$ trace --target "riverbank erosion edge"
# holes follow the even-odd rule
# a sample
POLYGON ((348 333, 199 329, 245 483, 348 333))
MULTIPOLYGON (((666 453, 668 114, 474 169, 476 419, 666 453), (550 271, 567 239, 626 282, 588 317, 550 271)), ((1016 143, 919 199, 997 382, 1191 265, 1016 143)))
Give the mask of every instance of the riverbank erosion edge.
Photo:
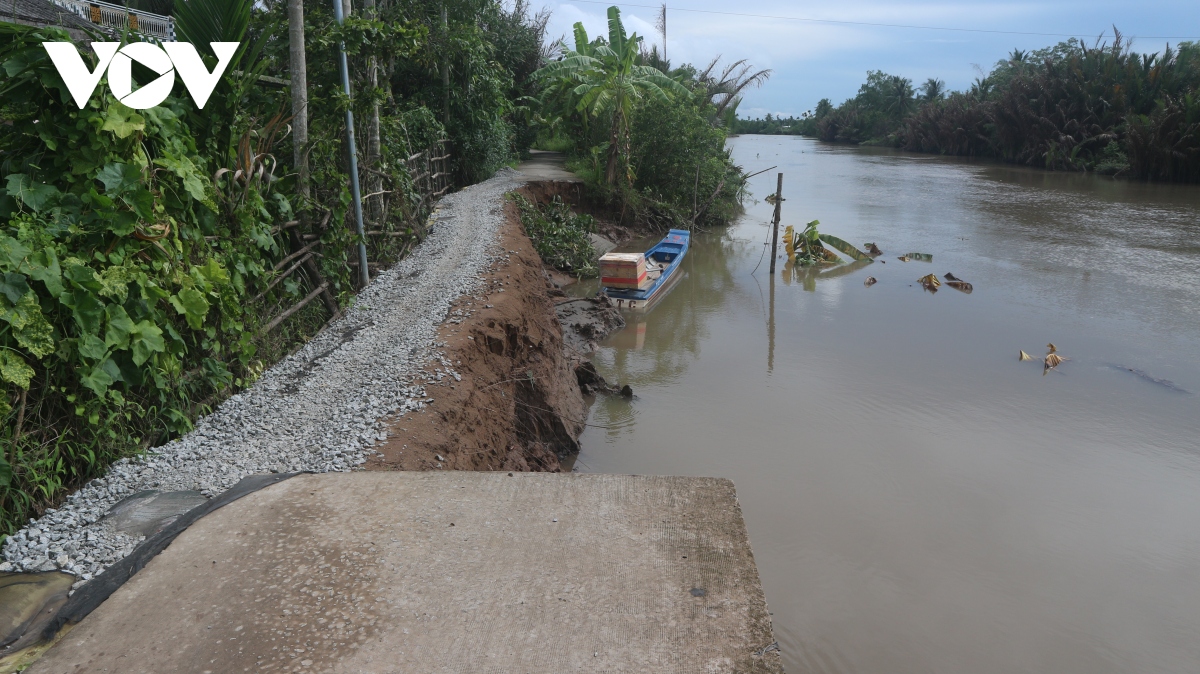
MULTIPOLYGON (((431 370, 432 376, 420 383, 437 403, 406 411, 390 420, 387 439, 365 466, 368 470, 461 470, 560 471, 560 459, 579 451, 578 438, 584 428, 587 411, 577 372, 584 364, 590 342, 625 324, 617 311, 604 301, 578 300, 586 320, 566 320, 556 309, 563 299, 522 227, 516 204, 504 200, 504 221, 498 232, 498 253, 473 292, 458 297, 437 333, 442 352, 431 370)), ((543 200, 573 187, 569 183, 539 182, 515 190, 528 199, 543 200)))
POLYGON ((230 398, 184 437, 112 465, 104 477, 93 480, 5 542, 1 571, 66 571, 86 581, 131 552, 141 538, 116 531, 105 516, 121 500, 151 490, 161 492, 192 490, 210 498, 227 490, 246 476, 265 473, 346 471, 362 467, 381 440, 386 440, 387 419, 424 409, 446 390, 426 391, 425 382, 456 374, 443 351, 438 331, 455 301, 481 292, 485 271, 507 253, 495 243, 505 222, 505 194, 526 184, 520 173, 504 169, 493 178, 445 197, 431 218, 429 238, 405 260, 379 276, 360 295, 354 307, 305 346, 267 371, 252 387, 230 398))

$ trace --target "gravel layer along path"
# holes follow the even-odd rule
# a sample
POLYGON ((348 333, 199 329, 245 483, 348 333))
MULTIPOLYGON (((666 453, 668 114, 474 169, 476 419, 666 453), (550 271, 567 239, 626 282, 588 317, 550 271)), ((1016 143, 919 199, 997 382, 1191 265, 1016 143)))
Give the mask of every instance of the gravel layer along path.
POLYGON ((419 409, 433 401, 415 381, 419 377, 457 376, 436 343, 436 330, 455 299, 476 289, 480 274, 507 251, 496 250, 497 234, 504 220, 503 196, 524 183, 520 174, 506 168, 491 179, 443 198, 435 215, 431 234, 408 258, 375 279, 357 299, 354 307, 300 350, 271 368, 251 388, 232 397, 181 439, 112 465, 104 477, 93 480, 5 542, 0 571, 67 571, 86 581, 131 552, 140 539, 119 533, 101 519, 119 500, 144 490, 196 490, 212 498, 248 475, 276 472, 352 470, 364 463, 374 444, 386 437, 382 419, 395 413, 419 409))

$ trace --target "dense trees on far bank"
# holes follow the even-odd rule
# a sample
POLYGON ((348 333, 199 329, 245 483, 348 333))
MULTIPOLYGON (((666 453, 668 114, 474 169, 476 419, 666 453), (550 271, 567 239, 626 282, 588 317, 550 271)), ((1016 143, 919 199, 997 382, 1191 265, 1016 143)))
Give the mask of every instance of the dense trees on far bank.
POLYGON ((737 119, 733 126, 736 133, 741 134, 774 135, 802 135, 809 126, 808 121, 813 113, 805 113, 799 118, 790 116, 786 117, 777 117, 768 112, 764 118, 748 119, 737 119))
MULTIPOLYGON (((1170 181, 1200 181, 1200 44, 1187 42, 1154 54, 1135 53, 1118 33, 1113 43, 1090 46, 1074 39, 1034 52, 1014 51, 965 91, 946 94, 940 81, 930 80, 915 89, 909 79, 872 71, 856 96, 837 107, 825 106, 805 115, 792 129, 774 132, 810 135, 823 140, 890 146, 916 151, 967 156, 983 156, 1046 169, 1084 171, 1170 181)), ((738 133, 772 132, 769 120, 737 121, 738 133)))

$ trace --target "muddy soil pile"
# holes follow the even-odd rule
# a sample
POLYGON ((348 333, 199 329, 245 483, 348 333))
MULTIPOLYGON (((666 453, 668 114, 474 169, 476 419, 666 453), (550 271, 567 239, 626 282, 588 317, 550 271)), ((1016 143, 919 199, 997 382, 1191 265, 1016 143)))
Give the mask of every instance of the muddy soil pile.
MULTIPOLYGON (((497 243, 504 253, 484 276, 480 289, 455 301, 437 335, 445 358, 431 364, 424 386, 436 403, 390 420, 387 443, 375 446, 379 453, 364 466, 369 470, 464 470, 559 471, 559 459, 577 451, 587 412, 577 372, 595 341, 624 323, 612 306, 592 300, 564 302, 566 324, 560 322, 555 302, 564 300, 522 229, 515 205, 506 201, 504 222, 497 243)), ((545 198, 556 190, 536 184, 520 191, 530 198, 545 198)))
POLYGON ((606 295, 599 298, 581 298, 561 299, 557 301, 554 308, 556 316, 563 329, 565 345, 569 353, 578 361, 586 354, 595 350, 598 341, 625 326, 625 321, 606 295))

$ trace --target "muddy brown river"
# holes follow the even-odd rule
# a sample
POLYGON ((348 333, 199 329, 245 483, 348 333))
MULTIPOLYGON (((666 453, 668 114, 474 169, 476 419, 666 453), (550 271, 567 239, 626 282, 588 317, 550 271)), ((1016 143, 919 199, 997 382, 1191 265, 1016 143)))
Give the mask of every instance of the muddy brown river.
POLYGON ((727 229, 697 235, 682 268, 686 275, 660 304, 605 342, 593 360, 607 379, 633 385, 636 399, 604 398, 594 404, 576 467, 579 471, 725 476, 736 483, 788 673, 801 674, 1200 672, 1200 394, 1200 257, 1200 187, 1135 183, 1094 176, 1057 174, 979 162, 824 144, 798 138, 745 136, 730 140, 736 160, 751 172, 777 164, 784 175, 783 224, 821 220, 821 230, 856 244, 877 242, 887 263, 804 274, 781 269, 772 280, 763 253, 776 170, 753 178, 745 217, 727 229), (950 272, 974 284, 971 295, 947 287, 932 295, 915 282, 921 276, 950 272), (1050 341, 1069 360, 1043 377, 1041 360, 1050 341), (932 263, 896 260, 909 251, 933 255, 932 263), (1018 362, 1020 349, 1039 360, 1018 362))

